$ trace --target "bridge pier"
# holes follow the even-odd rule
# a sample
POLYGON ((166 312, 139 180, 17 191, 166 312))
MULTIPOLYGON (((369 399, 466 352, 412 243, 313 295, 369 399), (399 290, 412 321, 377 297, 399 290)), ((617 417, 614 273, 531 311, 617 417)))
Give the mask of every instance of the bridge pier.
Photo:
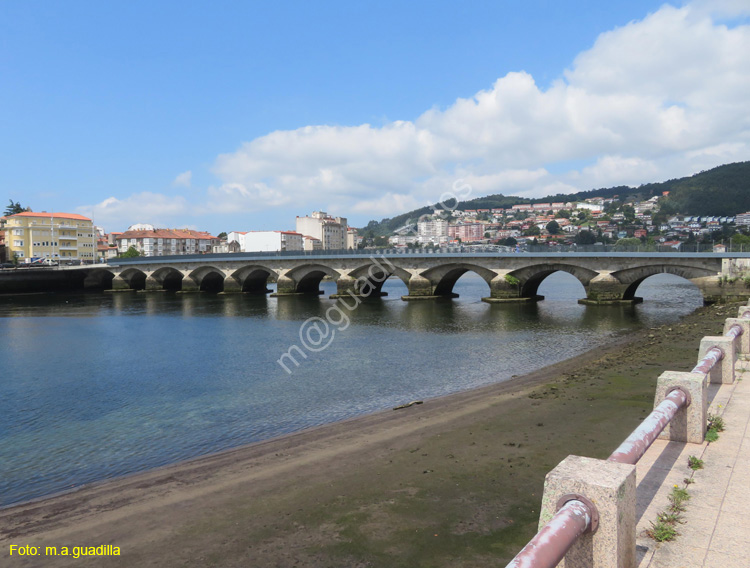
POLYGON ((200 292, 200 287, 192 278, 188 276, 183 276, 182 283, 181 292, 183 293, 200 292))
POLYGON ((455 298, 459 295, 453 292, 443 295, 437 295, 434 293, 437 285, 432 283, 429 279, 414 273, 409 280, 408 285, 408 295, 400 296, 403 301, 414 301, 433 300, 451 298, 455 298))
POLYGON ((240 284, 234 277, 230 276, 226 276, 223 283, 223 292, 220 293, 225 294, 240 293, 242 292, 242 288, 240 284))
POLYGON ((277 281, 277 292, 270 294, 270 297, 297 296, 306 295, 321 295, 325 292, 321 290, 313 291, 306 291, 302 292, 298 291, 297 284, 294 280, 286 276, 280 276, 277 281))
POLYGON ((112 288, 108 291, 117 292, 133 291, 128 281, 124 279, 121 275, 116 275, 112 280, 112 288))
POLYGON ((162 283, 157 280, 152 276, 147 276, 145 283, 145 287, 144 291, 152 292, 157 291, 165 291, 162 283))
POLYGON ((505 303, 528 302, 534 302, 544 300, 544 296, 533 294, 525 296, 522 293, 524 283, 509 274, 505 273, 497 276, 492 279, 490 283, 490 296, 481 298, 482 301, 488 303, 505 303))
MULTIPOLYGON (((379 297, 387 296, 388 294, 381 291, 379 285, 371 281, 366 277, 363 276, 355 279, 348 277, 341 277, 336 281, 337 287, 337 292, 329 296, 330 299, 345 298, 355 296, 360 298, 379 297)), ((382 287, 382 283, 388 276, 384 275, 383 280, 379 283, 382 287)))
POLYGON ((634 304, 640 303, 644 300, 639 297, 625 298, 628 286, 620 281, 609 273, 601 273, 593 279, 584 287, 588 297, 578 300, 578 304, 589 305, 611 305, 634 304))

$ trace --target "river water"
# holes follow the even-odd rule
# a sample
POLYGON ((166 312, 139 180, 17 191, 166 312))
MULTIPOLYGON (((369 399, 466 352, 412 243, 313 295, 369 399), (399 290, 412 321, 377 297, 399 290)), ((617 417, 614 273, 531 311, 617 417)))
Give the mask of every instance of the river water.
POLYGON ((470 273, 460 279, 454 289, 461 297, 448 301, 402 302, 399 297, 407 292, 401 281, 387 281, 383 288, 390 296, 332 312, 334 283, 322 283, 326 296, 274 298, 233 295, 150 293, 118 293, 0 297, 0 506, 36 498, 95 481, 115 477, 417 400, 503 381, 603 345, 617 335, 674 321, 703 304, 699 291, 687 281, 667 274, 649 277, 638 290, 645 303, 632 307, 595 307, 576 304, 585 294, 579 282, 566 273, 556 273, 545 280, 539 291, 547 300, 533 305, 489 305, 479 300, 490 292, 485 282, 470 273), (287 371, 276 361, 293 346, 298 366, 286 359, 287 371))

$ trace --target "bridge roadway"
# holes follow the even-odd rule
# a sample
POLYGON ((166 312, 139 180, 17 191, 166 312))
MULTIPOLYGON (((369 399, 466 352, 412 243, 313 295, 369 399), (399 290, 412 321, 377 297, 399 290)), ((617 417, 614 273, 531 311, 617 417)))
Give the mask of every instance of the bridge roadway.
POLYGON ((641 300, 635 294, 641 282, 652 275, 666 273, 680 276, 694 283, 702 293, 706 303, 735 299, 747 299, 750 295, 750 253, 577 253, 518 253, 472 252, 407 253, 393 250, 376 251, 318 251, 314 253, 243 253, 113 259, 108 264, 87 268, 83 287, 120 291, 130 290, 266 294, 268 282, 277 282, 277 291, 272 295, 320 294, 319 284, 326 276, 337 283, 337 292, 331 297, 366 296, 383 296, 382 287, 387 277, 399 278, 409 291, 403 300, 421 300, 456 297, 453 288, 457 280, 468 271, 478 274, 488 285, 488 296, 482 299, 487 302, 539 301, 538 289, 544 278, 557 271, 568 272, 580 281, 587 293, 580 303, 597 304, 633 303, 641 300))

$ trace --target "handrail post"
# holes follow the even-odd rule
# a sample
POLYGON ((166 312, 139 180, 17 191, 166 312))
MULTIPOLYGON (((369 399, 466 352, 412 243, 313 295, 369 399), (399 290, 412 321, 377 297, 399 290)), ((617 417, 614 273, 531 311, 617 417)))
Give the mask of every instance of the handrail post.
POLYGON ((738 353, 742 355, 746 355, 750 354, 750 308, 745 307, 745 311, 748 315, 748 318, 742 315, 738 318, 728 318, 725 320, 724 333, 725 337, 734 328, 740 328, 741 332, 735 340, 738 353))
POLYGON ((676 388, 680 388, 689 395, 690 403, 679 409, 673 418, 661 432, 658 438, 678 442, 703 443, 707 427, 708 393, 707 375, 702 373, 665 371, 658 377, 654 403, 655 407, 663 401, 676 388))
MULTIPOLYGON (((699 362, 705 357, 710 355, 710 351, 717 349, 723 353, 719 363, 713 365, 709 374, 711 383, 719 383, 730 384, 734 382, 734 369, 736 362, 736 355, 735 338, 724 336, 707 336, 701 339, 699 350, 699 362)), ((699 370, 705 372, 703 368, 699 370)))
POLYGON ((558 505, 561 499, 571 494, 583 496, 595 505, 599 515, 598 530, 580 535, 569 549, 559 566, 570 568, 591 568, 595 566, 605 566, 613 568, 634 568, 636 547, 636 474, 634 465, 570 455, 546 476, 539 525, 540 531, 553 519, 558 510, 558 505))

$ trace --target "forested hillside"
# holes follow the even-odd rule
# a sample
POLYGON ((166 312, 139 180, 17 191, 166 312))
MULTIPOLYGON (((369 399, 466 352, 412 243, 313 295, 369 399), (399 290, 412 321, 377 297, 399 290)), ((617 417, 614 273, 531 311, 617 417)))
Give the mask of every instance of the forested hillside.
MULTIPOLYGON (((570 194, 561 194, 534 199, 529 199, 499 194, 491 195, 461 202, 456 206, 452 203, 445 204, 458 210, 475 209, 509 208, 514 205, 525 203, 582 201, 589 198, 598 197, 609 198, 617 196, 622 200, 644 199, 670 191, 668 198, 660 202, 663 213, 674 214, 724 216, 750 211, 750 162, 741 162, 721 166, 686 177, 662 182, 646 184, 636 188, 625 186, 602 188, 570 194)), ((365 230, 369 236, 378 236, 387 235, 409 223, 416 222, 421 215, 434 213, 431 207, 424 207, 398 216, 377 221, 370 221, 365 230)))

